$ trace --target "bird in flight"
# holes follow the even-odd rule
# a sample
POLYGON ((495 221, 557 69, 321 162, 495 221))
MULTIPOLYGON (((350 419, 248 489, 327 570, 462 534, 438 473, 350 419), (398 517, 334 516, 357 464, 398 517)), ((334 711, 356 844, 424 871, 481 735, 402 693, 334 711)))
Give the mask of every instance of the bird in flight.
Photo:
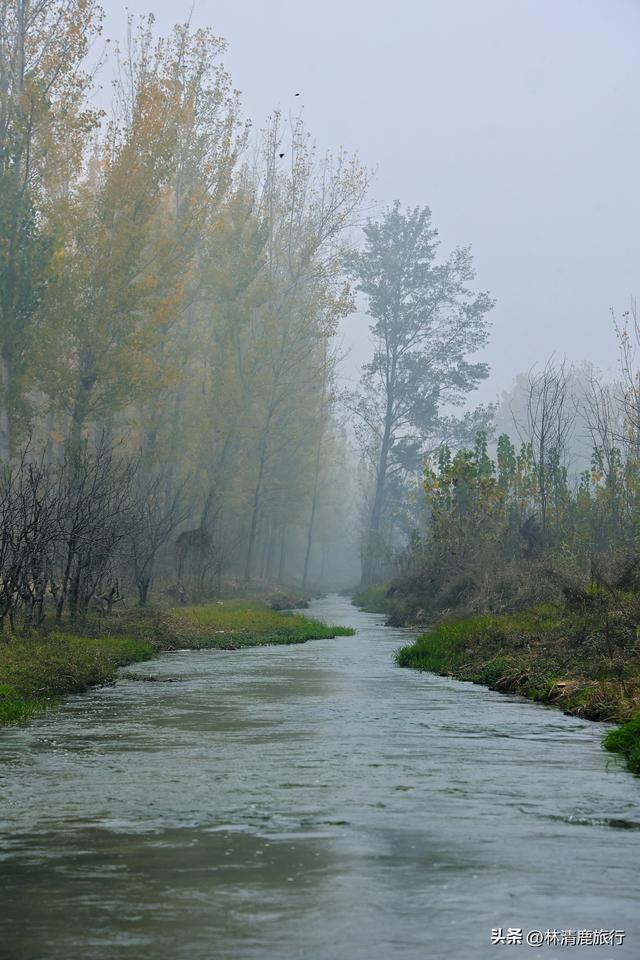
POLYGON ((295 93, 294 96, 296 97, 300 96, 300 93, 295 93))
POLYGON ((279 158, 284 158, 285 154, 286 153, 280 153, 278 154, 279 158))

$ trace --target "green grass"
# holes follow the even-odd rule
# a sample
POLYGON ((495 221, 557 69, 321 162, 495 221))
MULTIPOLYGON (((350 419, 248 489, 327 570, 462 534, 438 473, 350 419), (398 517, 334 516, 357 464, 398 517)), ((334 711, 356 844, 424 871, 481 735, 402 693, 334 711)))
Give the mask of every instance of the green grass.
POLYGON ((397 665, 440 673, 470 673, 469 679, 473 679, 478 669, 488 670, 487 676, 498 674, 509 667, 509 656, 528 645, 531 634, 546 636, 556 627, 557 613, 552 607, 540 606, 527 611, 508 615, 480 615, 439 625, 432 631, 422 635, 412 644, 401 648, 396 655, 397 665))
POLYGON ((147 641, 118 637, 93 638, 60 633, 42 637, 18 637, 0 645, 0 723, 18 722, 27 719, 65 694, 82 691, 91 686, 111 681, 120 665, 152 658, 155 652, 153 646, 147 641))
POLYGON ((227 603, 195 607, 183 607, 153 612, 126 611, 110 618, 92 618, 82 628, 83 632, 60 632, 50 627, 36 635, 15 637, 5 642, 0 641, 0 724, 25 721, 66 694, 83 691, 92 686, 111 682, 121 666, 150 659, 160 652, 180 647, 229 649, 268 644, 301 643, 309 640, 351 635, 352 629, 331 626, 303 616, 275 612, 260 604, 235 600, 227 603))
POLYGON ((160 631, 171 645, 180 644, 200 648, 237 649, 241 647, 272 644, 300 643, 310 640, 352 635, 354 631, 349 628, 327 625, 318 620, 310 619, 303 615, 277 612, 257 604, 248 606, 238 601, 227 603, 171 609, 161 618, 160 631))
POLYGON ((625 757, 629 769, 636 774, 640 774, 640 713, 630 721, 616 729, 609 732, 604 738, 603 745, 606 750, 618 753, 625 757))
POLYGON ((353 604, 365 611, 376 613, 389 613, 390 609, 387 586, 371 586, 357 589, 351 596, 353 604))
POLYGON ((0 725, 20 722, 29 719, 37 710, 42 708, 43 704, 42 701, 27 700, 21 695, 17 689, 6 684, 0 684, 0 725))
POLYGON ((534 700, 559 706, 567 713, 591 719, 621 722, 623 726, 607 735, 604 746, 625 756, 631 771, 640 772, 640 652, 637 647, 613 648, 602 638, 604 617, 601 612, 568 610, 555 605, 542 605, 513 614, 476 616, 441 624, 398 651, 395 658, 398 665, 483 684, 498 690, 520 694, 534 700))

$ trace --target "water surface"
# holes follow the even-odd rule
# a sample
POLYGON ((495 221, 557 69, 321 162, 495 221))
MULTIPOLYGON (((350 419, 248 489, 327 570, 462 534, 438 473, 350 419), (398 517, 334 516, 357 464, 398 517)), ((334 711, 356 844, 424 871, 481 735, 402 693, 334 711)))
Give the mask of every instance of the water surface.
POLYGON ((341 597, 330 597, 313 603, 310 614, 358 628, 356 637, 230 652, 188 651, 164 655, 142 669, 157 676, 180 678, 173 684, 126 681, 73 698, 29 726, 0 732, 0 956, 9 960, 242 960, 483 960, 490 957, 596 957, 605 960, 640 957, 640 782, 600 749, 603 727, 479 687, 394 667, 393 653, 409 633, 383 626, 380 616, 359 612, 341 597), (491 929, 499 926, 527 929, 623 929, 626 943, 616 947, 491 946, 491 929))

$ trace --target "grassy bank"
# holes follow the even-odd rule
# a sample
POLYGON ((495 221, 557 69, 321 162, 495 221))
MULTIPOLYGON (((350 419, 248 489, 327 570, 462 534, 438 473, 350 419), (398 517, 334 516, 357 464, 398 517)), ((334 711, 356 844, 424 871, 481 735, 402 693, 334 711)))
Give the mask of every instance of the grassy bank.
POLYGON ((224 604, 176 608, 165 612, 158 620, 157 633, 166 650, 178 646, 200 648, 236 649, 254 645, 302 643, 308 640, 350 635, 354 632, 350 628, 329 626, 300 614, 286 614, 258 605, 247 606, 240 601, 232 601, 224 604))
POLYGON ((637 630, 630 630, 624 620, 624 614, 599 601, 590 608, 577 610, 555 605, 542 605, 519 613, 491 616, 476 616, 441 624, 397 652, 398 665, 428 671, 486 685, 493 689, 520 694, 540 702, 556 705, 569 714, 596 720, 611 721, 624 724, 605 738, 604 747, 625 755, 631 770, 640 773, 640 647, 637 630))
POLYGON ((17 636, 0 642, 0 725, 24 721, 66 694, 83 691, 92 686, 112 682, 120 666, 150 659, 160 652, 180 648, 236 650, 243 647, 272 644, 301 643, 310 640, 352 634, 351 629, 330 626, 303 616, 276 612, 262 605, 235 600, 228 603, 153 611, 133 611, 115 614, 110 618, 90 620, 80 628, 61 630, 52 627, 29 636, 17 636))
POLYGON ((387 586, 374 585, 367 587, 360 587, 351 594, 352 603, 361 609, 367 612, 389 614, 388 590, 387 586))
POLYGON ((437 611, 424 604, 416 603, 415 598, 406 596, 394 585, 373 585, 366 587, 361 587, 351 593, 351 599, 354 605, 367 612, 383 614, 389 626, 405 626, 428 622, 437 616, 437 611))

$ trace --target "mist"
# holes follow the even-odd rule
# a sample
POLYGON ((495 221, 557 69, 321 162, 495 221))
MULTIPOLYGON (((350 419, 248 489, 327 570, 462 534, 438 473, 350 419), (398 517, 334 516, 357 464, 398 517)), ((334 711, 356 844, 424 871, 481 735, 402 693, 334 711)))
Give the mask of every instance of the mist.
POLYGON ((634 0, 356 0, 313 7, 288 0, 202 3, 180 10, 165 0, 0 0, 0 780, 9 800, 0 811, 0 938, 9 958, 352 960, 494 959, 496 946, 615 948, 620 959, 638 957, 638 779, 640 771, 640 314, 638 307, 640 5, 634 0))
MULTIPOLYGON (((310 132, 322 149, 344 145, 374 172, 369 201, 372 211, 394 200, 430 206, 446 247, 472 243, 479 278, 497 300, 492 316, 493 334, 485 354, 493 372, 479 395, 487 402, 511 387, 515 375, 551 354, 595 362, 611 374, 616 368, 616 347, 611 335, 610 308, 625 310, 637 288, 636 238, 640 207, 636 186, 639 161, 637 83, 640 10, 634 0, 530 0, 507 0, 401 3, 330 2, 313 14, 292 1, 194 4, 191 22, 210 26, 230 43, 225 58, 248 114, 259 128, 273 108, 295 113, 301 103, 310 132)), ((350 316, 341 327, 350 356, 343 375, 354 380, 371 351, 365 316, 350 316)), ((122 36, 122 9, 109 1, 106 36, 122 36)), ((174 24, 174 6, 157 2, 152 9, 162 30, 174 24)), ((149 6, 136 1, 127 6, 134 13, 147 13, 149 6)))

